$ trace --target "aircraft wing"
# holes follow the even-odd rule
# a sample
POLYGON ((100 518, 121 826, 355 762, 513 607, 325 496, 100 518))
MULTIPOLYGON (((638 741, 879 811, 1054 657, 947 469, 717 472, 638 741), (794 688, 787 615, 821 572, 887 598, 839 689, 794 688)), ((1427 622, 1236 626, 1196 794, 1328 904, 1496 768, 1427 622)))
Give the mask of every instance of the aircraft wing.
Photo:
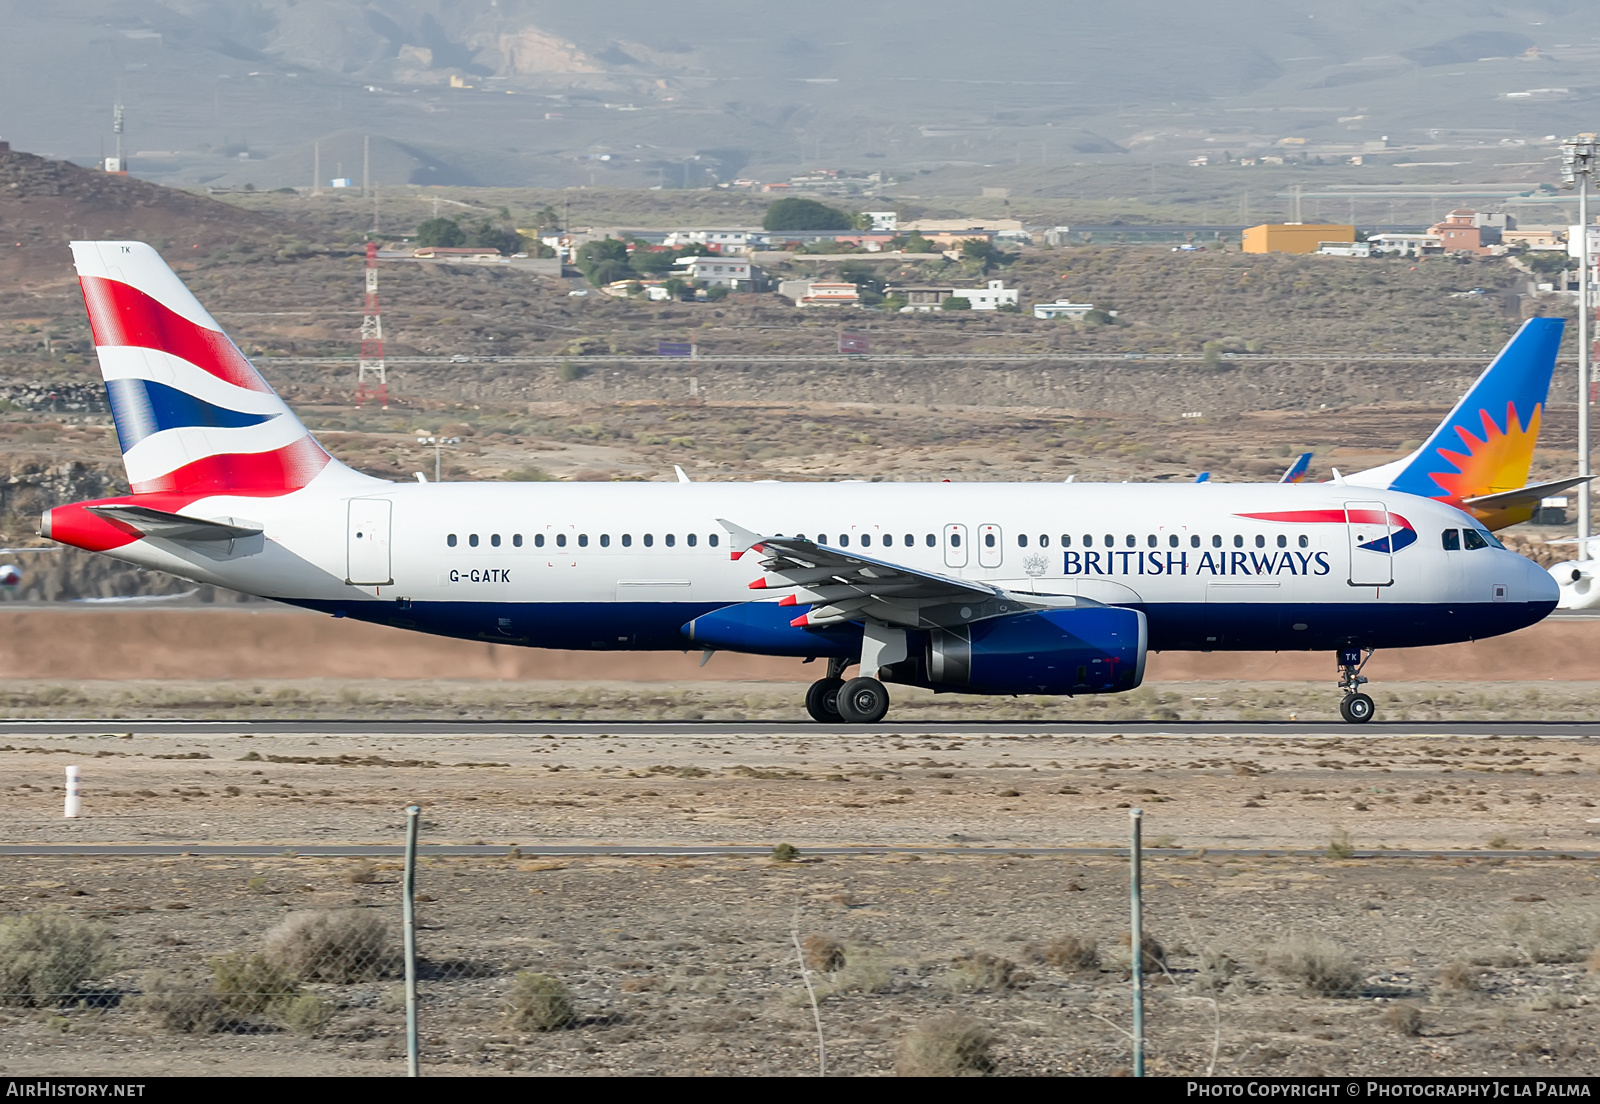
POLYGON ((142 536, 189 542, 224 541, 259 535, 260 529, 195 518, 130 504, 105 504, 85 507, 88 512, 132 529, 142 536))
POLYGON ((851 621, 870 620, 902 628, 925 628, 959 624, 1031 609, 1101 605, 1093 600, 1075 596, 1023 595, 979 582, 923 571, 882 559, 819 545, 803 538, 761 536, 723 519, 718 520, 734 540, 733 559, 741 559, 748 551, 761 553, 764 575, 750 584, 752 590, 791 589, 778 604, 798 607, 792 625, 820 627, 851 621))

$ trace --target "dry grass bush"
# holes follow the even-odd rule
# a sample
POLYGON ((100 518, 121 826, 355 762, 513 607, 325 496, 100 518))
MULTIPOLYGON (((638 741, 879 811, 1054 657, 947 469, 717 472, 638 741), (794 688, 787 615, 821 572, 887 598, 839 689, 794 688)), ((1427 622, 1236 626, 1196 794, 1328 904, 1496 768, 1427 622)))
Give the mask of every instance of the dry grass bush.
POLYGON ((1402 1037, 1414 1037, 1421 1034, 1423 1017, 1420 1007, 1408 1002, 1399 1002, 1391 1005, 1386 1009, 1382 1018, 1385 1026, 1402 1037))
POLYGON ((997 992, 1018 987, 1034 979, 1010 960, 985 952, 977 952, 953 958, 950 967, 938 978, 937 985, 952 993, 970 993, 997 992))
POLYGON ((841 968, 831 974, 827 982, 816 989, 818 997, 842 993, 874 993, 886 991, 893 985, 893 967, 887 956, 880 948, 850 944, 844 947, 844 962, 841 968))
POLYGON ((261 954, 234 953, 213 958, 210 963, 213 975, 212 992, 232 1010, 242 1015, 252 1015, 276 1010, 301 995, 301 988, 293 973, 261 954))
POLYGON ((1224 952, 1202 952, 1199 967, 1191 984, 1195 991, 1205 993, 1233 993, 1243 988, 1243 979, 1239 977, 1240 965, 1224 952))
POLYGON ((994 1041, 993 1033, 967 1016, 947 1015, 924 1021, 903 1038, 897 1050, 895 1071, 898 1076, 921 1077, 981 1076, 993 1071, 994 1064, 990 1051, 994 1041))
POLYGON ((516 974, 512 990, 507 999, 505 1019, 507 1026, 518 1030, 551 1031, 570 1026, 576 1018, 575 1008, 570 992, 564 982, 550 975, 531 971, 521 971, 516 974))
POLYGON ((265 958, 298 980, 345 983, 382 977, 392 971, 394 955, 386 945, 387 926, 378 916, 358 910, 319 910, 291 914, 267 933, 264 942, 265 958))
POLYGON ((109 972, 114 968, 114 953, 109 935, 99 926, 62 913, 48 912, 0 919, 0 1004, 42 1006, 68 999, 86 981, 109 972))
MULTIPOLYGON (((1141 934, 1142 951, 1141 972, 1148 975, 1157 972, 1166 960, 1166 948, 1150 934, 1141 934)), ((1131 947, 1132 937, 1131 932, 1124 931, 1119 938, 1118 945, 1107 963, 1114 968, 1125 971, 1131 971, 1132 965, 1131 947)))
POLYGON ((1292 933, 1270 945, 1265 956, 1268 967, 1282 977, 1299 985, 1302 991, 1313 995, 1335 997, 1353 994, 1360 989, 1363 979, 1357 962, 1340 944, 1317 936, 1305 936, 1292 933))
POLYGON ((1030 948, 1030 957, 1058 969, 1069 971, 1088 971, 1098 969, 1100 962, 1098 943, 1094 938, 1068 934, 1049 942, 1043 948, 1030 948))
POLYGON ((344 880, 349 884, 356 885, 371 884, 378 881, 377 868, 371 861, 362 860, 356 863, 345 871, 344 880))
POLYGON ((1559 913, 1551 915, 1533 915, 1518 913, 1503 918, 1500 927, 1511 943, 1529 962, 1554 964, 1583 962, 1600 941, 1600 916, 1586 913, 1559 913))
POLYGON ((802 944, 805 965, 809 969, 822 973, 832 973, 843 969, 847 961, 846 950, 843 944, 833 939, 815 934, 806 937, 802 944))
POLYGON ((1436 985, 1441 989, 1460 992, 1472 992, 1480 989, 1482 974, 1481 968, 1470 962, 1460 959, 1454 959, 1440 967, 1436 975, 1436 985))
POLYGON ((169 1031, 191 1034, 209 1034, 222 1030, 230 1020, 230 1013, 225 1000, 211 991, 208 986, 191 977, 155 972, 145 976, 140 983, 143 993, 130 1003, 134 1008, 152 1015, 160 1026, 169 1031))

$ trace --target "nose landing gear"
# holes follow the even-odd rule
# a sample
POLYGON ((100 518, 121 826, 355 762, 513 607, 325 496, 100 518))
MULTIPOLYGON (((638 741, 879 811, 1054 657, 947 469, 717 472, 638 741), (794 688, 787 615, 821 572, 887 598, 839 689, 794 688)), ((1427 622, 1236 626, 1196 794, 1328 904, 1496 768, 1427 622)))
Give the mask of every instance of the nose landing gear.
POLYGON ((1364 659, 1360 648, 1341 648, 1338 654, 1340 673, 1339 687, 1345 695, 1340 705, 1341 716, 1347 723, 1362 724, 1372 719, 1376 707, 1371 697, 1359 691, 1359 687, 1367 683, 1368 679, 1359 673, 1373 654, 1373 649, 1367 649, 1364 659))

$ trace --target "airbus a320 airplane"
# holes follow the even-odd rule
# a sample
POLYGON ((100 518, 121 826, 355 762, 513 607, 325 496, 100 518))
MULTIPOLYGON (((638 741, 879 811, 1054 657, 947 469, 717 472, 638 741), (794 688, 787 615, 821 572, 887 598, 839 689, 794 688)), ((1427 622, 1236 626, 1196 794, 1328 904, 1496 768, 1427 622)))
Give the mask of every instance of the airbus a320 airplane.
MULTIPOLYGON (((1372 649, 1471 641, 1537 623, 1558 600, 1551 575, 1503 547, 1480 522, 1448 502, 1369 486, 1326 484, 394 483, 356 473, 328 455, 149 245, 129 241, 72 245, 132 491, 125 497, 57 506, 42 517, 41 536, 183 577, 363 621, 455 637, 557 649, 722 649, 827 661, 827 676, 810 686, 805 704, 816 721, 878 722, 890 706, 885 682, 976 694, 1098 694, 1139 687, 1148 650, 1324 650, 1337 653, 1345 719, 1364 723, 1374 712, 1359 670, 1372 649)), ((1560 321, 1528 321, 1479 383, 1555 357, 1560 321)), ((1494 386, 1498 412, 1459 406, 1450 416, 1477 434, 1492 416, 1535 425, 1545 393, 1526 403, 1494 386)), ((1465 470, 1449 419, 1405 472, 1465 470)))

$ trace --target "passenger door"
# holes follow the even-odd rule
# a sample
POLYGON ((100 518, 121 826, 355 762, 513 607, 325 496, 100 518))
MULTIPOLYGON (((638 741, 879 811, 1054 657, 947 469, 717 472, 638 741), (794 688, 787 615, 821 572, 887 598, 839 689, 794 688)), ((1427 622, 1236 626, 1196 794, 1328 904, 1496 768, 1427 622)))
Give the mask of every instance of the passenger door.
POLYGON ((1394 530, 1385 506, 1380 502, 1347 502, 1345 507, 1350 557, 1348 583, 1353 586, 1388 586, 1393 584, 1392 561, 1392 537, 1394 530))
POLYGON ((945 565, 950 568, 963 568, 968 564, 967 529, 963 524, 947 524, 944 528, 943 538, 945 565))
POLYGON ((388 499, 350 499, 348 506, 347 553, 347 583, 358 585, 388 585, 392 583, 390 547, 391 503, 388 499))
POLYGON ((980 566, 986 568, 999 568, 1003 561, 1003 547, 1002 532, 998 526, 991 524, 984 524, 979 527, 978 536, 978 555, 980 566))

